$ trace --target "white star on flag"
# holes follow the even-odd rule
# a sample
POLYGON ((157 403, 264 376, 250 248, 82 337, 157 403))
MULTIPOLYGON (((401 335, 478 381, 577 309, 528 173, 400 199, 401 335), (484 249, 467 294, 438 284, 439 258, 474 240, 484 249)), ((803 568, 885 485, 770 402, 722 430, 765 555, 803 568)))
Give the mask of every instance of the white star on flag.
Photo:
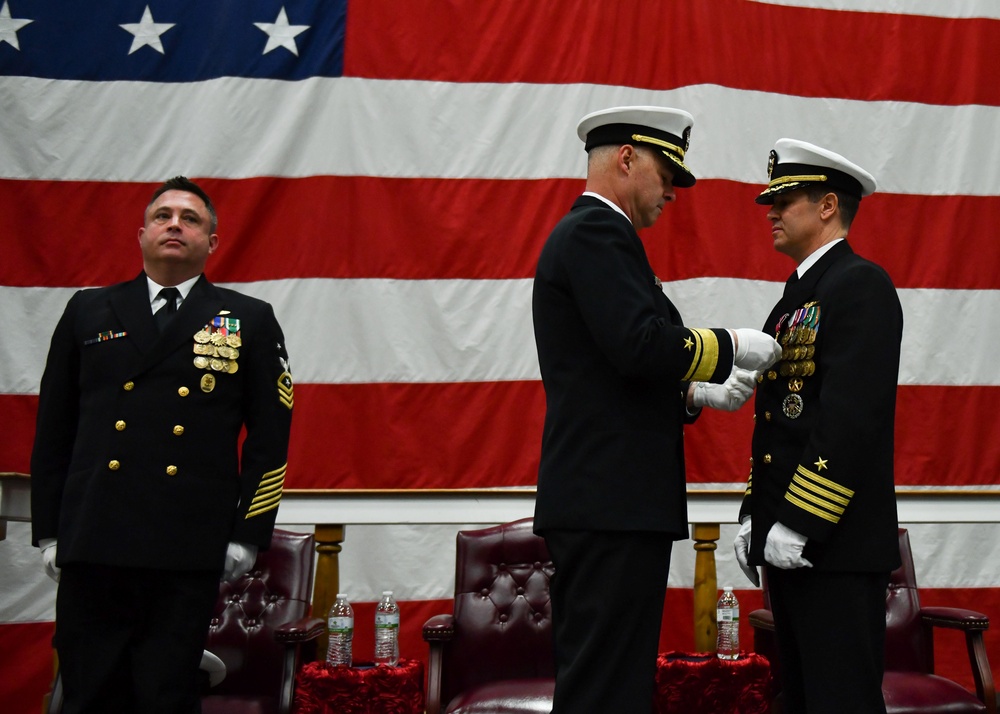
POLYGON ((274 23, 254 23, 254 25, 268 35, 268 39, 262 54, 266 54, 279 47, 284 47, 298 57, 297 45, 294 38, 305 30, 309 29, 310 25, 289 25, 287 15, 283 5, 274 23))
POLYGON ((19 51, 20 49, 17 35, 17 31, 33 21, 28 19, 16 19, 12 18, 8 7, 9 3, 5 1, 2 8, 0 8, 0 44, 6 42, 19 51))
POLYGON ((130 55, 142 47, 147 45, 162 54, 166 54, 159 36, 174 27, 175 23, 154 23, 148 4, 139 23, 119 24, 123 28, 134 36, 128 55, 130 55))

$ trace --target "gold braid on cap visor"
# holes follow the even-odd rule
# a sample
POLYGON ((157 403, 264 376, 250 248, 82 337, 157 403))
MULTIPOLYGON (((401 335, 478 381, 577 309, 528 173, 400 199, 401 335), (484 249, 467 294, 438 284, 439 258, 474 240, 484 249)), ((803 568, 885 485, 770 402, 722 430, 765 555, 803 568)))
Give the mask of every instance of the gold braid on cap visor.
POLYGON ((804 183, 815 182, 826 182, 829 178, 825 175, 799 175, 797 176, 784 176, 773 179, 769 183, 769 188, 774 188, 789 183, 800 182, 804 183))
POLYGON ((652 144, 666 149, 671 152, 677 156, 666 155, 688 173, 692 173, 688 167, 682 161, 685 155, 685 150, 679 146, 657 138, 639 134, 633 134, 631 138, 633 141, 652 144))

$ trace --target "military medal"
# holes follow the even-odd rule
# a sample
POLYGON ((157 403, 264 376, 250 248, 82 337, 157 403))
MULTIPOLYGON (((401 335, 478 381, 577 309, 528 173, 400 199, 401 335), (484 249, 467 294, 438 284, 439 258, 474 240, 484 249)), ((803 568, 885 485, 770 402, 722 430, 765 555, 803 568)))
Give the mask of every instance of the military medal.
POLYGON ((801 414, 803 410, 803 399, 798 393, 789 393, 784 399, 782 403, 782 410, 784 415, 790 419, 797 419, 801 414))
POLYGON ((236 361, 242 341, 238 333, 240 329, 240 319, 224 317, 230 311, 222 311, 194 335, 193 352, 197 355, 194 360, 195 368, 212 371, 202 376, 201 389, 207 393, 214 389, 217 377, 211 372, 234 374, 240 369, 236 361))

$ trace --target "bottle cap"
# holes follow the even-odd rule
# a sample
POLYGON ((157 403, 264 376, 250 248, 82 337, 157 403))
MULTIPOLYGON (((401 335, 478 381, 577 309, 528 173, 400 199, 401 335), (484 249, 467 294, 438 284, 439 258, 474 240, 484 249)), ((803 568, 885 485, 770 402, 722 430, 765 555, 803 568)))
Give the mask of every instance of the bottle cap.
POLYGON ((336 596, 337 599, 346 599, 346 595, 343 593, 337 593, 336 596))
POLYGON ((382 592, 383 597, 384 596, 391 596, 393 593, 394 592, 390 590, 386 590, 382 592))
POLYGON ((724 593, 725 592, 731 592, 733 591, 733 587, 729 586, 727 586, 723 588, 724 593))

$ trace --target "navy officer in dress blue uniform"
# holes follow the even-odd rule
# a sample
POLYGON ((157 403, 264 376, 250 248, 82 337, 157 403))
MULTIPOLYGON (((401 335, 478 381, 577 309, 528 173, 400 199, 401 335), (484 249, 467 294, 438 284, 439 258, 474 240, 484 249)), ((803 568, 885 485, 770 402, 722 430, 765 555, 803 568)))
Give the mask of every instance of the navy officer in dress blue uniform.
POLYGON ((884 656, 886 588, 891 571, 900 565, 894 485, 894 420, 903 317, 895 287, 884 269, 854 253, 846 239, 862 198, 875 192, 875 180, 868 172, 835 152, 801 141, 781 138, 771 153, 768 188, 755 200, 767 206, 775 248, 798 264, 763 328, 783 345, 781 362, 760 376, 755 406, 751 472, 740 514, 741 526, 735 545, 738 560, 753 583, 758 584, 757 566, 765 566, 776 631, 785 713, 833 714, 886 712, 881 690, 884 656))
POLYGON ((652 707, 657 652, 672 542, 688 536, 682 430, 704 405, 734 411, 750 397, 755 383, 752 371, 766 368, 778 358, 781 349, 773 338, 753 329, 687 328, 652 270, 637 231, 652 226, 677 189, 693 186, 695 178, 684 162, 693 120, 688 112, 660 107, 617 107, 588 114, 576 129, 588 153, 586 191, 551 232, 538 260, 533 290, 533 327, 547 403, 533 527, 546 541, 556 570, 551 586, 556 678, 554 712, 561 714, 649 713, 652 707))
POLYGON ((31 462, 33 543, 41 547, 47 572, 58 581, 55 639, 64 691, 64 714, 126 712, 186 714, 199 711, 198 669, 221 577, 234 579, 251 568, 258 550, 269 546, 284 480, 294 394, 283 335, 270 304, 212 284, 202 274, 208 257, 218 245, 216 212, 204 190, 184 177, 173 178, 155 190, 138 234, 144 270, 130 282, 75 293, 55 328, 40 388, 36 436, 31 462))

